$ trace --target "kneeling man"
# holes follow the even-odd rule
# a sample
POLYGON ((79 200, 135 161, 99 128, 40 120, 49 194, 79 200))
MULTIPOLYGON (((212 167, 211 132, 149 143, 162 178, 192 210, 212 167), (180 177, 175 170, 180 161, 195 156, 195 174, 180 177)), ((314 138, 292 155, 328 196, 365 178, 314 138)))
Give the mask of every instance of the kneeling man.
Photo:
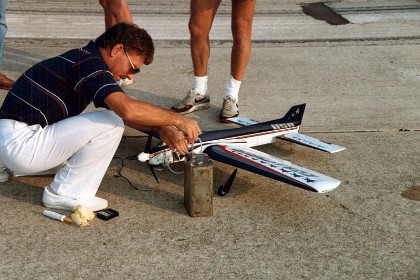
POLYGON ((197 122, 165 109, 160 108, 144 101, 133 99, 125 94, 116 81, 127 78, 132 79, 135 74, 140 72, 143 64, 147 65, 152 62, 154 53, 153 41, 146 31, 134 24, 120 23, 109 29, 95 40, 90 42, 85 47, 70 50, 58 56, 39 62, 26 71, 16 82, 8 93, 0 110, 0 170, 5 166, 11 170, 20 173, 36 173, 60 166, 51 184, 45 188, 42 201, 46 207, 60 209, 71 210, 79 204, 97 211, 105 208, 109 205, 106 200, 95 196, 97 191, 122 137, 125 125, 141 130, 154 130, 159 132, 162 139, 170 147, 184 154, 188 153, 188 144, 193 143, 201 132, 197 122), (100 110, 88 113, 82 113, 91 102, 100 110))

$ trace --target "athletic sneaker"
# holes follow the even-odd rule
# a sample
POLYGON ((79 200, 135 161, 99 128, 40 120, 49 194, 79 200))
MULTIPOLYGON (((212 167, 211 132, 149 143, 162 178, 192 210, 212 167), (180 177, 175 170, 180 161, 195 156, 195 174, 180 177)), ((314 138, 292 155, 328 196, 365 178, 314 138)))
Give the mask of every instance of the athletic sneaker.
POLYGON ((205 109, 209 107, 210 105, 210 99, 208 94, 204 96, 199 94, 194 91, 194 89, 191 89, 187 94, 187 96, 181 101, 172 107, 171 110, 181 114, 186 114, 190 113, 194 111, 205 109))
POLYGON ((98 197, 86 198, 80 198, 80 199, 61 196, 53 193, 48 190, 48 187, 45 187, 44 190, 42 201, 45 207, 64 210, 72 210, 78 205, 89 208, 93 211, 98 211, 107 208, 108 204, 107 200, 98 197))
POLYGON ((8 172, 6 171, 6 167, 0 167, 0 182, 6 182, 8 180, 9 176, 8 172))
POLYGON ((224 98, 222 109, 219 116, 220 122, 227 122, 226 119, 228 118, 237 117, 239 114, 237 100, 229 96, 225 99, 224 98))

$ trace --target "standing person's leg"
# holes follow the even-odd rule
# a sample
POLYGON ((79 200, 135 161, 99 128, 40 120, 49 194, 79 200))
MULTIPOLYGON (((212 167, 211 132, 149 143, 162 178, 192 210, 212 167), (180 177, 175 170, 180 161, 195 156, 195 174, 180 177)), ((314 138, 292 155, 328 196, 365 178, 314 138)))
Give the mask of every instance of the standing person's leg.
MULTIPOLYGON (((2 63, 2 57, 3 45, 4 43, 7 30, 6 17, 6 10, 7 0, 0 0, 0 66, 2 63)), ((14 81, 5 76, 4 74, 0 73, 0 88, 8 90, 9 89, 13 86, 14 82, 14 81)))
POLYGON ((251 51, 251 38, 253 18, 256 4, 256 0, 232 0, 232 26, 233 44, 231 56, 231 76, 227 83, 223 107, 220 116, 221 121, 227 118, 237 116, 239 113, 237 102, 238 102, 238 95, 242 79, 244 75, 249 59, 251 51))
POLYGON ((108 29, 114 25, 121 22, 127 22, 131 23, 133 22, 130 10, 129 11, 128 5, 126 0, 99 0, 99 2, 103 8, 104 9, 105 21, 105 25, 106 29, 108 29))
POLYGON ((209 34, 218 8, 222 0, 191 0, 190 9, 189 32, 190 30, 190 47, 195 76, 202 77, 207 75, 207 68, 210 55, 210 43, 209 34))
POLYGON ((190 18, 189 22, 190 40, 190 47, 192 60, 194 71, 194 84, 193 89, 188 92, 186 97, 179 103, 172 107, 172 110, 182 114, 190 113, 196 110, 208 108, 210 100, 208 96, 207 83, 207 70, 210 53, 210 43, 209 34, 218 8, 222 0, 191 0, 190 7, 190 18))
POLYGON ((241 81, 245 73, 246 68, 248 63, 251 51, 251 38, 253 18, 256 4, 256 0, 232 0, 232 26, 233 44, 231 56, 231 73, 232 77, 236 80, 241 81))
POLYGON ((7 0, 0 0, 0 66, 2 63, 2 54, 3 46, 5 39, 5 38, 7 31, 6 14, 6 10, 7 0))
MULTIPOLYGON (((118 23, 124 22, 133 23, 132 16, 130 11, 126 0, 99 0, 99 2, 102 7, 104 11, 105 22, 105 26, 106 30, 118 23)), ((126 79, 119 80, 115 81, 121 86, 127 86, 133 83, 133 79, 126 78, 126 79)))
POLYGON ((0 159, 9 169, 21 173, 36 173, 64 164, 58 171, 49 187, 44 190, 43 202, 45 206, 53 208, 70 210, 78 204, 92 208, 96 210, 107 207, 106 200, 95 197, 98 188, 120 142, 124 129, 123 121, 112 111, 103 110, 84 114, 69 118, 43 128, 38 125, 31 126, 11 120, 0 120, 0 141, 0 159))
MULTIPOLYGON (((3 45, 5 38, 7 30, 7 26, 5 18, 7 0, 0 0, 0 66, 2 63, 2 53, 3 45)), ((4 182, 8 180, 9 176, 6 170, 6 168, 2 162, 0 162, 0 182, 4 182)), ((1 72, 0 75, 2 75, 1 72)), ((1 85, 0 88, 2 88, 1 85)))

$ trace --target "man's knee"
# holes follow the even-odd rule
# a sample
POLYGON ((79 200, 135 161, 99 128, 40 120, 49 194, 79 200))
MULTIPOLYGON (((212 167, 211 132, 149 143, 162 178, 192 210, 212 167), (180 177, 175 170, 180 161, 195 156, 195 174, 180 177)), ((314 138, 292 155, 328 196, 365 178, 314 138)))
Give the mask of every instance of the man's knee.
POLYGON ((189 24, 188 25, 191 37, 197 39, 205 39, 208 37, 210 30, 209 28, 207 31, 207 29, 203 27, 203 25, 197 23, 190 20, 189 24))
POLYGON ((105 131, 110 130, 116 131, 114 132, 122 135, 124 131, 125 125, 123 121, 117 114, 110 110, 102 110, 100 111, 92 112, 93 115, 89 116, 87 115, 85 116, 93 122, 100 123, 103 128, 101 128, 105 131))
POLYGON ((244 19, 232 22, 232 34, 234 39, 237 38, 242 38, 251 37, 252 27, 252 18, 248 19, 244 19))
POLYGON ((104 110, 99 112, 104 115, 103 117, 106 122, 116 127, 119 127, 124 129, 125 126, 123 121, 115 112, 108 110, 104 110))

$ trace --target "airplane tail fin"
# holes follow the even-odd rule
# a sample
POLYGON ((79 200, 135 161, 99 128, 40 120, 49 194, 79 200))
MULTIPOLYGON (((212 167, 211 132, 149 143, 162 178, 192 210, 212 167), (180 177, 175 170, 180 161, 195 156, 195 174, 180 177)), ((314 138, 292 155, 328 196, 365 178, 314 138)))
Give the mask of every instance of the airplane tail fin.
POLYGON ((293 122, 296 125, 300 125, 302 121, 306 103, 303 104, 292 106, 284 116, 283 118, 267 122, 263 123, 265 124, 276 123, 290 122, 289 123, 293 122))
POLYGON ((306 104, 304 103, 305 104, 296 105, 290 108, 289 110, 282 119, 283 120, 289 122, 299 122, 299 125, 302 121, 304 112, 306 104))

